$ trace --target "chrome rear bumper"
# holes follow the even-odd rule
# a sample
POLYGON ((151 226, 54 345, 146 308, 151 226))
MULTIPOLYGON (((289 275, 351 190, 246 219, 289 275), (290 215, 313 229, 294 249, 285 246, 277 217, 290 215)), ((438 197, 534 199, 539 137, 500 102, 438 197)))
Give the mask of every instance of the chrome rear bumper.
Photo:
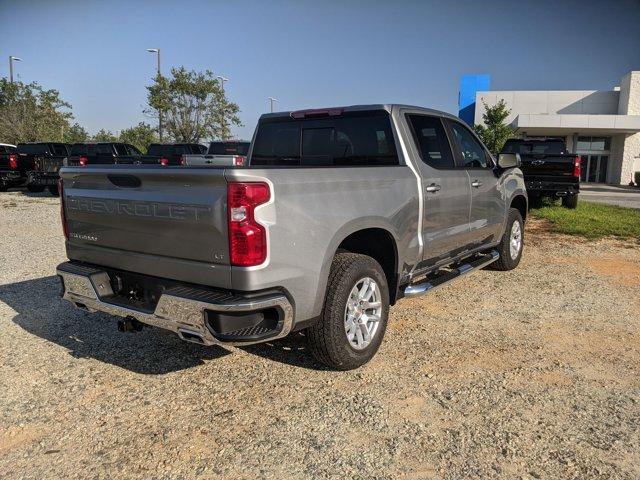
POLYGON ((131 317, 143 323, 172 331, 184 340, 205 345, 245 345, 273 340, 284 337, 290 333, 293 325, 293 307, 285 295, 273 294, 250 298, 224 291, 214 292, 185 287, 168 288, 160 297, 153 313, 147 312, 109 302, 114 296, 108 273, 97 268, 66 262, 57 267, 57 273, 62 280, 62 298, 69 301, 79 308, 92 312, 99 311, 122 317, 131 317), (215 337, 206 322, 206 311, 217 312, 253 312, 276 307, 282 314, 273 335, 254 341, 224 341, 215 337))

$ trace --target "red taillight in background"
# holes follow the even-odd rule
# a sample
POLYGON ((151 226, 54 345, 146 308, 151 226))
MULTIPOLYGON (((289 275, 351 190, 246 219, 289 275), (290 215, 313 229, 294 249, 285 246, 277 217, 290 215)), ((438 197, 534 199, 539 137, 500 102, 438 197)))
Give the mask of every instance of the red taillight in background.
POLYGON ((165 158, 161 158, 160 157, 159 162, 162 166, 168 166, 169 164, 169 159, 165 158))
POLYGON ((579 156, 575 156, 574 159, 573 177, 580 178, 581 172, 581 157, 579 156))
POLYGON ((234 156, 234 166, 243 166, 245 163, 246 157, 244 156, 234 156))
POLYGON ((268 184, 261 182, 230 182, 227 188, 228 213, 229 217, 229 247, 231 264, 235 266, 253 266, 262 264, 267 259, 267 246, 266 229, 254 219, 254 208, 269 201, 270 197, 270 190, 268 184))
POLYGON ((79 159, 79 165, 82 166, 86 166, 88 163, 88 157, 86 156, 80 156, 79 159))
POLYGON ((9 168, 12 169, 18 169, 18 156, 15 154, 10 154, 8 158, 9 160, 9 168))
POLYGON ((61 221, 64 235, 67 240, 69 239, 69 235, 66 217, 64 201, 63 181, 61 177, 58 181, 58 190, 60 198, 60 209, 61 221))

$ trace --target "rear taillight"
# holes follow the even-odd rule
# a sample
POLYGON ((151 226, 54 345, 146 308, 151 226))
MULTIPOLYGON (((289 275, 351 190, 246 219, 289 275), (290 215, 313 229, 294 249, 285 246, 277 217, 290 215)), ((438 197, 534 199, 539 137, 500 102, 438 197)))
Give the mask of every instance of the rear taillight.
POLYGON ((169 160, 166 158, 161 158, 160 157, 159 162, 162 166, 168 166, 169 164, 169 160))
POLYGON ((574 159, 573 177, 580 178, 581 172, 581 157, 579 156, 575 156, 574 159))
POLYGON ((86 156, 80 156, 79 159, 79 165, 82 166, 86 166, 88 163, 88 157, 86 156))
POLYGON ((255 266, 264 263, 267 257, 267 239, 265 227, 255 220, 254 213, 256 207, 269 201, 271 195, 269 185, 262 182, 230 182, 228 186, 227 193, 229 224, 229 244, 231 264, 235 266, 255 266))
POLYGON ((18 156, 15 154, 10 154, 8 158, 9 160, 9 168, 12 169, 18 169, 18 156))
POLYGON ((246 157, 242 156, 234 156, 234 166, 243 166, 245 163, 246 157))
POLYGON ((60 200, 60 208, 61 222, 65 239, 69 240, 69 235, 66 217, 64 200, 63 181, 61 177, 58 181, 58 189, 60 200))

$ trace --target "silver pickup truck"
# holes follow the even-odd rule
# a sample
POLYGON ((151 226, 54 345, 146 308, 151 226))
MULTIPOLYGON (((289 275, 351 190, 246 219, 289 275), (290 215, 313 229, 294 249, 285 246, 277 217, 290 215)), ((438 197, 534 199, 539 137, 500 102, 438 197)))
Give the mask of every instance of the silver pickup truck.
POLYGON ((183 156, 185 166, 244 166, 246 162, 247 154, 250 147, 250 142, 237 140, 231 140, 227 141, 215 141, 210 143, 206 153, 202 154, 191 154, 183 156))
POLYGON ((520 262, 528 201, 517 154, 503 154, 496 161, 473 132, 455 117, 438 111, 403 105, 372 105, 266 114, 260 118, 245 167, 97 166, 91 169, 70 167, 62 169, 62 218, 69 261, 56 268, 63 285, 63 297, 79 308, 118 315, 120 330, 138 330, 145 324, 172 330, 183 339, 205 345, 247 344, 274 340, 303 329, 316 359, 335 369, 353 369, 369 361, 380 346, 387 324, 390 306, 402 298, 424 294, 467 273, 490 265, 497 270, 512 270, 520 262))

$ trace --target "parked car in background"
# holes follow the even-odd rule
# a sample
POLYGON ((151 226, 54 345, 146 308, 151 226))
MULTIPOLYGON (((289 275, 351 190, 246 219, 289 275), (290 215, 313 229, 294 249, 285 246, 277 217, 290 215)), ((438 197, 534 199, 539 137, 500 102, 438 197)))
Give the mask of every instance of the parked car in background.
POLYGON ((61 143, 53 143, 47 144, 38 144, 43 153, 34 155, 32 170, 28 172, 27 185, 28 190, 32 192, 42 192, 46 187, 53 196, 58 195, 58 186, 59 170, 62 166, 69 155, 70 149, 70 145, 61 143))
POLYGON ((142 153, 134 146, 129 144, 118 142, 85 142, 81 143, 76 143, 71 146, 71 152, 66 165, 71 166, 105 165, 112 164, 133 164, 139 162, 142 153))
POLYGON ((184 159, 184 164, 193 166, 198 165, 227 166, 241 166, 245 165, 246 160, 250 145, 249 141, 234 140, 230 141, 219 141, 211 142, 205 155, 186 155, 184 159))
POLYGON ((19 166, 16 146, 11 144, 0 143, 0 191, 6 191, 9 187, 18 186, 22 184, 26 181, 26 175, 20 171, 19 166))
POLYGON ((145 164, 160 164, 164 166, 175 165, 184 165, 186 162, 185 158, 189 155, 202 155, 206 153, 208 147, 198 144, 187 143, 159 144, 150 144, 148 148, 147 153, 140 158, 140 163, 145 164))
POLYGON ((560 138, 530 138, 528 139, 508 139, 502 150, 502 153, 516 153, 520 155, 521 165, 530 201, 535 202, 543 197, 556 198, 561 197, 562 205, 568 208, 577 208, 580 185, 580 156, 567 152, 564 140, 560 138))
POLYGON ((516 154, 502 154, 495 160, 470 128, 448 113, 402 105, 369 105, 262 115, 259 121, 247 168, 125 167, 69 168, 62 169, 62 212, 68 261, 56 269, 62 280, 63 298, 90 312, 101 311, 124 317, 119 326, 122 331, 137 330, 145 323, 170 330, 185 340, 205 345, 246 344, 274 340, 304 328, 313 352, 320 361, 336 369, 353 369, 369 361, 379 348, 387 325, 389 307, 401 298, 424 294, 450 281, 491 264, 497 270, 513 270, 521 260, 527 204, 526 190, 516 154))
POLYGON ((69 145, 65 143, 53 142, 35 142, 31 143, 20 143, 17 147, 18 160, 26 174, 26 183, 27 189, 31 192, 42 192, 47 187, 53 195, 57 195, 57 173, 64 160, 69 155, 69 145), (55 171, 55 180, 50 180, 48 175, 53 173, 55 171))

